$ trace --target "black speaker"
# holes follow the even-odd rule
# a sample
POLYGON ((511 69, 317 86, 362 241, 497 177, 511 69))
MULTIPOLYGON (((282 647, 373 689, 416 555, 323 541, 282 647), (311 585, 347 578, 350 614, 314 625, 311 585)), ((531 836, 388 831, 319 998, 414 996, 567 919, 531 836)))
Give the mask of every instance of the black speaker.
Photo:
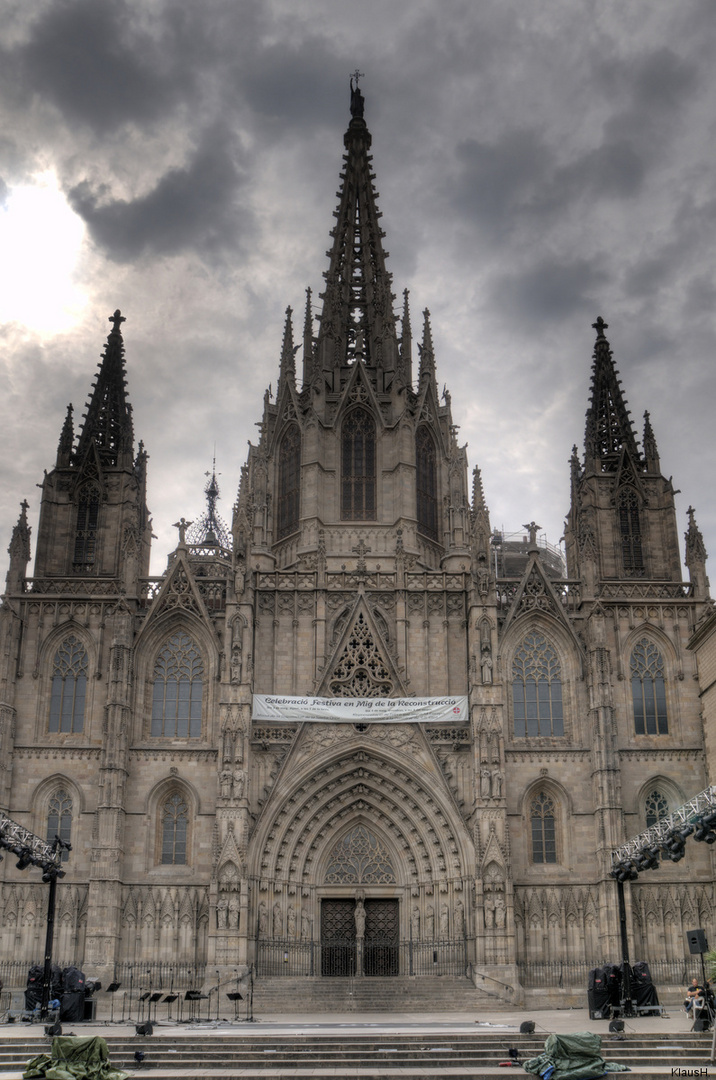
POLYGON ((535 1022, 531 1021, 525 1021, 520 1024, 519 1030, 521 1034, 530 1034, 534 1033, 535 1029, 535 1022))
POLYGON ((153 1033, 153 1025, 149 1020, 144 1023, 135 1025, 135 1031, 137 1035, 147 1036, 151 1036, 153 1033))
POLYGON ((691 954, 700 954, 708 952, 709 949, 704 930, 702 929, 694 929, 686 932, 686 940, 691 954))

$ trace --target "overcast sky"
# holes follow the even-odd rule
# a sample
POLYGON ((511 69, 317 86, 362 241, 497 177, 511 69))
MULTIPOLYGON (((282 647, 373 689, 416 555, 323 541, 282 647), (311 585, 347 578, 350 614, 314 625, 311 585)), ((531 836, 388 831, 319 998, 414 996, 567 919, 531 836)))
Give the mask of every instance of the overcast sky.
POLYGON ((665 475, 674 477, 682 552, 687 506, 693 504, 709 551, 716 557, 715 282, 716 11, 712 0, 541 0, 166 0, 3 0, 0 22, 0 422, 0 544, 3 558, 22 498, 29 499, 34 542, 43 470, 52 468, 67 402, 80 418, 115 307, 121 308, 135 433, 149 451, 149 501, 156 535, 152 571, 160 574, 177 539, 171 522, 202 512, 204 477, 216 448, 222 515, 229 523, 248 440, 256 438, 265 386, 276 383, 285 307, 293 306, 299 340, 306 286, 321 290, 349 110, 349 73, 360 68, 395 294, 409 287, 415 334, 423 307, 430 308, 439 382, 447 384, 471 466, 480 465, 493 527, 515 530, 534 518, 557 544, 568 508, 570 447, 582 449, 596 315, 603 315, 639 438, 649 409, 665 475))

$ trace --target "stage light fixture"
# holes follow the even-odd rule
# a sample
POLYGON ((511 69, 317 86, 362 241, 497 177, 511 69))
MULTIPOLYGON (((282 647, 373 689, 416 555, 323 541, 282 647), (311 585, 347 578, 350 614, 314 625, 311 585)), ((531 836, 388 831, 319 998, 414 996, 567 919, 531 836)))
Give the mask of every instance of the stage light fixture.
POLYGON ((608 1029, 610 1033, 620 1033, 624 1031, 625 1027, 625 1022, 620 1019, 615 1019, 610 1021, 608 1029))
POLYGON ((52 1037, 61 1036, 62 1034, 62 1028, 59 1020, 57 1020, 51 1025, 45 1026, 44 1030, 46 1036, 52 1037))
POLYGON ((33 861, 30 851, 26 848, 19 851, 19 858, 16 864, 17 869, 22 870, 26 869, 33 861))

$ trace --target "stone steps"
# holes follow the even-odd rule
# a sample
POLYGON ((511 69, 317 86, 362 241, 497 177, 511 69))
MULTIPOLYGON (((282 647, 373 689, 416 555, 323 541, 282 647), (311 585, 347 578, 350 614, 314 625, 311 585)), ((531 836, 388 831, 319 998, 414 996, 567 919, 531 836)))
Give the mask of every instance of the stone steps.
POLYGON ((270 1014, 281 1013, 322 1013, 355 1011, 406 1012, 441 1012, 470 1011, 488 1003, 493 1007, 499 1003, 499 998, 482 989, 477 989, 467 978, 448 976, 425 977, 327 978, 287 977, 258 978, 254 984, 254 1012, 270 1014))
MULTIPOLYGON (((472 1074, 505 1076, 498 1063, 508 1058, 507 1047, 517 1046, 523 1059, 538 1055, 543 1048, 544 1034, 539 1037, 506 1032, 498 1034, 367 1034, 315 1035, 302 1033, 287 1035, 258 1035, 245 1028, 242 1033, 178 1034, 165 1037, 106 1036, 112 1066, 133 1072, 136 1068, 134 1050, 142 1049, 154 1076, 184 1080, 205 1075, 272 1078, 279 1076, 359 1076, 364 1080, 372 1076, 419 1076, 423 1079, 472 1074)), ((625 1064, 645 1078, 650 1069, 666 1066, 692 1070, 706 1065, 711 1046, 710 1033, 693 1033, 667 1038, 656 1033, 611 1041, 605 1034, 601 1051, 606 1060, 625 1064)), ((27 1060, 48 1050, 50 1040, 40 1035, 7 1039, 0 1049, 0 1072, 5 1080, 20 1075, 27 1060)))

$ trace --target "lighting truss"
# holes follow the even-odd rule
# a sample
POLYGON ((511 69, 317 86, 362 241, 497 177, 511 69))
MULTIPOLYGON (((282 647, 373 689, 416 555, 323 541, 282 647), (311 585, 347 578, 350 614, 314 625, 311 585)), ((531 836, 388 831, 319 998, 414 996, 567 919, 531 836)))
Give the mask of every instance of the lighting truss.
POLYGON ((671 838, 674 831, 686 825, 693 825, 705 814, 716 811, 716 786, 710 786, 679 807, 671 814, 659 820, 644 832, 611 852, 612 867, 616 868, 619 864, 632 863, 646 849, 664 846, 671 838))
POLYGON ((62 853, 62 848, 56 843, 52 845, 31 832, 21 825, 0 812, 0 847, 12 852, 28 865, 32 864, 41 868, 46 872, 51 871, 60 872, 62 853))

